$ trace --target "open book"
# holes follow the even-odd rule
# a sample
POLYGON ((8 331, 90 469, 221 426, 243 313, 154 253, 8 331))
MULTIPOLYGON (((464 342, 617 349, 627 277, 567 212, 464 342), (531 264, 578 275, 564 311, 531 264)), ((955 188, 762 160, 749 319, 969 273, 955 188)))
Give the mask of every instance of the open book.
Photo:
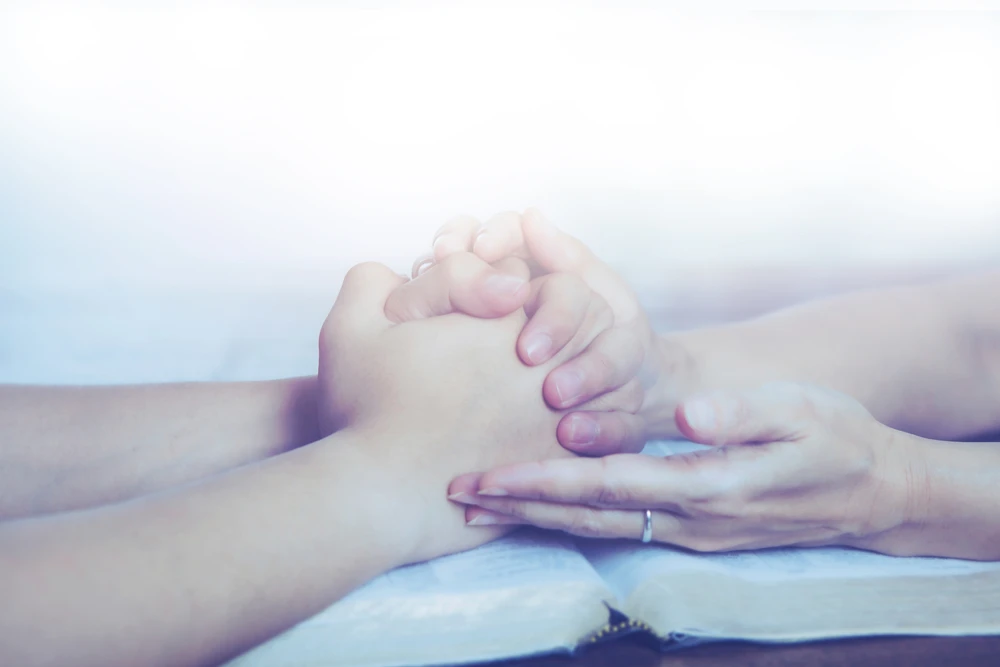
POLYGON ((589 643, 637 631, 656 637, 663 648, 723 639, 781 642, 860 635, 913 634, 1000 634, 1000 564, 933 558, 897 558, 849 549, 789 549, 704 555, 635 542, 584 540, 526 529, 478 549, 395 570, 376 579, 319 614, 229 663, 231 667, 281 667, 438 665, 491 660, 551 652, 569 652, 589 643))

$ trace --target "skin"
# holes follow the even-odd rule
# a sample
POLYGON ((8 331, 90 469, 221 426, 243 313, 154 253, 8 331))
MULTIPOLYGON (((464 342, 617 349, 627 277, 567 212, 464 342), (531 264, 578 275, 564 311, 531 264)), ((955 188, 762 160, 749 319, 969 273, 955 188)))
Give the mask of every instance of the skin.
MULTIPOLYGON (((218 664, 304 619, 383 571, 482 544, 510 528, 474 529, 465 526, 463 510, 445 498, 448 481, 465 470, 570 456, 554 437, 560 414, 546 405, 540 391, 547 371, 585 349, 610 326, 611 316, 590 299, 567 302, 580 323, 548 364, 526 370, 514 347, 527 319, 522 310, 490 321, 453 313, 422 319, 405 319, 438 313, 469 285, 441 278, 461 276, 484 286, 499 270, 470 257, 445 261, 410 284, 380 264, 362 265, 351 270, 321 333, 318 378, 271 384, 121 388, 113 390, 5 390, 0 467, 5 483, 28 478, 3 498, 9 519, 0 523, 0 650, 6 665, 197 665, 218 664), (309 409, 308 394, 320 401, 309 409)), ((532 289, 522 275, 489 298, 532 300, 532 289)))
POLYGON ((456 248, 469 248, 488 262, 509 255, 525 257, 542 269, 575 273, 608 302, 619 326, 635 331, 632 352, 588 351, 548 375, 547 385, 558 381, 567 366, 581 369, 587 397, 614 390, 615 367, 631 367, 635 353, 643 356, 640 377, 651 374, 638 414, 572 412, 562 422, 590 420, 591 427, 560 434, 560 443, 576 452, 590 455, 635 451, 634 418, 649 438, 682 436, 718 447, 710 452, 663 461, 620 453, 600 459, 546 462, 463 475, 451 483, 452 500, 469 505, 466 516, 472 526, 527 523, 589 536, 639 537, 646 509, 655 509, 654 539, 704 551, 788 545, 847 545, 895 554, 923 554, 993 560, 1000 558, 1000 495, 988 471, 997 470, 1000 449, 984 443, 959 444, 942 441, 1000 431, 1000 311, 990 307, 1000 293, 1000 271, 928 285, 858 293, 812 303, 741 324, 650 337, 633 292, 578 241, 554 229, 536 210, 520 216, 505 214, 478 228, 470 223, 446 228, 435 244, 437 261, 456 248), (716 415, 705 422, 692 415, 716 415), (600 362, 585 366, 590 355, 600 362))
MULTIPOLYGON (((259 382, 163 384, 159 385, 94 387, 0 386, 0 520, 85 508, 135 498, 191 482, 306 445, 334 432, 331 426, 320 427, 319 384, 316 376, 259 382)), ((555 351, 562 351, 580 329, 610 326, 612 315, 606 303, 575 276, 549 276, 530 283, 524 262, 504 261, 492 267, 473 255, 454 255, 417 279, 401 283, 386 299, 385 316, 395 324, 459 312, 486 319, 505 316, 523 307, 530 318, 522 331, 521 340, 552 313, 565 323, 554 338, 555 351)), ((605 400, 601 408, 618 407, 605 400)))
POLYGON ((487 473, 460 476, 450 485, 451 499, 471 506, 467 514, 471 526, 530 524, 589 537, 635 538, 642 533, 645 509, 653 510, 653 539, 698 551, 746 550, 782 546, 849 546, 895 555, 929 555, 984 560, 1000 560, 1000 498, 993 473, 1000 465, 1000 443, 954 443, 930 440, 897 431, 878 422, 855 400, 828 389, 792 383, 773 383, 754 390, 710 393, 681 403, 677 418, 685 437, 714 448, 664 459, 628 454, 571 461, 549 461, 501 467, 487 473))
MULTIPOLYGON (((582 243, 557 229, 533 208, 522 216, 515 213, 501 213, 484 225, 469 217, 459 217, 445 224, 435 237, 433 251, 415 262, 414 274, 463 250, 472 251, 486 262, 495 263, 509 257, 526 258, 540 276, 563 280, 574 278, 582 283, 581 292, 589 291, 608 305, 615 319, 612 327, 577 357, 556 369, 547 377, 542 391, 547 403, 555 409, 573 409, 559 423, 558 438, 563 445, 578 452, 593 455, 640 450, 648 438, 662 432, 676 434, 672 411, 663 407, 677 391, 674 380, 688 362, 686 355, 655 335, 632 289, 613 271, 595 257, 582 243)), ((529 366, 547 362, 555 351, 547 341, 561 339, 568 321, 555 309, 535 314, 531 330, 523 332, 518 343, 521 359, 529 366)))

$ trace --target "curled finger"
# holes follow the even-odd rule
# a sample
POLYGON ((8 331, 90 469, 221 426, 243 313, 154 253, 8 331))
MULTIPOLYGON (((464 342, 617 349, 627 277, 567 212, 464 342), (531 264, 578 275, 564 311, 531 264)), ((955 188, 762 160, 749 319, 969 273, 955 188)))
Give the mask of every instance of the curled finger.
POLYGON ((585 324, 594 328, 609 326, 613 319, 610 309, 602 298, 592 292, 578 277, 567 274, 551 274, 532 281, 532 291, 525 303, 525 311, 529 319, 517 341, 518 355, 526 365, 538 365, 546 362, 562 350, 577 334, 585 324))
POLYGON ((518 212, 508 211, 496 215, 478 230, 473 242, 472 251, 486 262, 493 263, 505 257, 513 256, 528 258, 527 250, 524 244, 521 223, 521 216, 518 212))
POLYGON ((571 408, 603 394, 621 387, 633 379, 641 366, 644 354, 642 344, 631 329, 616 327, 601 333, 583 353, 552 371, 547 377, 543 385, 543 394, 547 403, 555 409, 571 408))
POLYGON ((476 235, 483 225, 479 220, 471 216, 459 216, 450 220, 439 228, 432 242, 434 262, 439 262, 456 253, 465 252, 471 252, 476 235))
MULTIPOLYGON (((645 512, 641 510, 624 510, 602 509, 587 506, 503 499, 494 499, 488 506, 467 507, 466 512, 467 526, 486 526, 527 524, 546 529, 560 530, 579 537, 613 539, 632 539, 637 541, 642 537, 645 524, 645 512)), ((677 534, 680 523, 677 517, 665 512, 653 511, 653 541, 669 541, 670 533, 677 534)))
POLYGON ((569 413, 562 418, 557 428, 557 438, 563 447, 579 454, 589 456, 600 456, 623 453, 637 453, 641 451, 646 441, 645 421, 642 417, 622 411, 596 412, 581 412, 569 413))
POLYGON ((447 257, 412 280, 398 286, 385 301, 384 314, 391 322, 398 323, 460 312, 476 317, 491 318, 506 316, 521 307, 530 294, 526 266, 518 260, 511 260, 500 265, 504 270, 492 267, 470 253, 461 253, 447 257))

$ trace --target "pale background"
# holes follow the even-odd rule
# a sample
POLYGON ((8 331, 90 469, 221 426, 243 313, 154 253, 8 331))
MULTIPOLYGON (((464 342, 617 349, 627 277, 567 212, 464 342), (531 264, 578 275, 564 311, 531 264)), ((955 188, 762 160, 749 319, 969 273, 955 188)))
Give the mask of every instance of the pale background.
POLYGON ((221 6, 19 5, 0 6, 0 382, 116 382, 277 377, 314 371, 316 334, 347 266, 374 258, 404 271, 443 221, 459 212, 483 216, 536 204, 631 279, 663 328, 725 319, 870 281, 888 282, 997 264, 1000 259, 1000 15, 976 13, 680 13, 641 3, 380 3, 221 6))

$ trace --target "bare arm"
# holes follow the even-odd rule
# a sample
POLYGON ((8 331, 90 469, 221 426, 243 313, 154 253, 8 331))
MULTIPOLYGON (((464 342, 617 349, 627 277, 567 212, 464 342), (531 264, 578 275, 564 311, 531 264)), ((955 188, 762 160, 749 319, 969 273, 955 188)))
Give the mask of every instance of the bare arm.
POLYGON ((80 508, 127 499, 198 479, 306 444, 318 438, 314 377, 263 382, 171 384, 116 387, 64 387, 0 386, 0 520, 80 508))
MULTIPOLYGON (((323 396, 326 421, 339 429, 318 442, 170 490, 105 506, 0 523, 0 663, 20 665, 163 665, 172 667, 217 664, 309 616, 375 575, 393 567, 477 546, 504 533, 503 529, 474 530, 465 526, 463 511, 445 497, 448 480, 467 469, 486 469, 502 463, 566 456, 554 436, 559 417, 541 399, 541 383, 552 365, 582 351, 608 324, 583 325, 551 365, 525 370, 513 348, 525 316, 520 312, 491 321, 454 315, 398 324, 387 315, 386 302, 402 280, 385 266, 363 265, 352 270, 321 333, 317 394, 323 396)), ((434 273, 421 281, 433 293, 434 273)), ((110 440, 125 445, 124 435, 114 431, 110 440)), ((219 430, 238 451, 238 440, 219 430)))
POLYGON ((408 561, 414 538, 406 528, 417 525, 420 516, 405 516, 415 504, 387 493, 389 468, 374 465, 357 449, 360 441, 349 435, 334 435, 326 440, 225 475, 161 494, 103 507, 0 524, 0 656, 11 665, 200 665, 217 663, 273 635, 313 613, 380 572, 408 561))
POLYGON ((658 401, 663 406, 656 430, 669 431, 678 398, 693 391, 724 388, 745 388, 774 380, 803 381, 832 387, 857 398, 884 424, 928 437, 946 439, 969 438, 1000 430, 1000 305, 1000 271, 927 285, 861 292, 801 305, 743 323, 661 336, 662 357, 674 368, 690 368, 690 377, 660 383, 658 401))

